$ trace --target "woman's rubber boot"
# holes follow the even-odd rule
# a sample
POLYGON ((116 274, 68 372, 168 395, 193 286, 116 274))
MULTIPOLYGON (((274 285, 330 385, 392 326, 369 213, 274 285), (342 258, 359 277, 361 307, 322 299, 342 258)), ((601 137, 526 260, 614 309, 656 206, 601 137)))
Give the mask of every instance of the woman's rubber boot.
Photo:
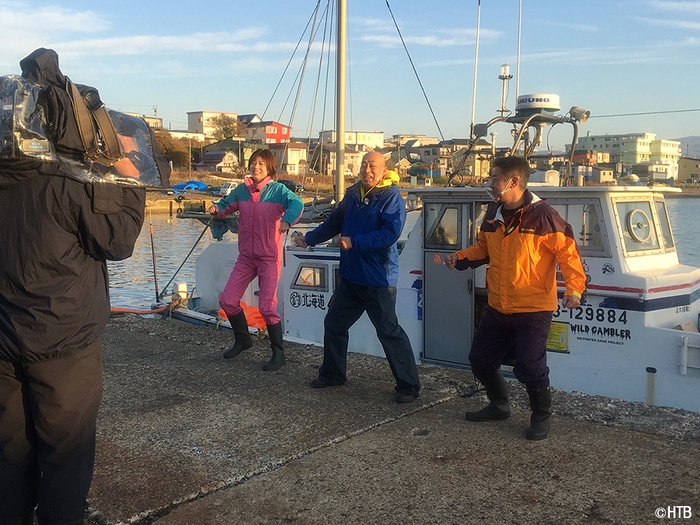
POLYGON ((530 425, 526 432, 526 439, 531 440, 540 440, 545 439, 548 435, 550 428, 551 405, 552 401, 550 387, 549 386, 536 390, 527 388, 528 394, 532 411, 530 425))
POLYGON ((272 358, 261 368, 266 371, 274 371, 280 369, 286 362, 283 345, 283 336, 281 322, 276 324, 267 326, 272 352, 272 358))
POLYGON ((229 317, 230 324, 234 333, 235 340, 234 345, 225 350, 223 354, 223 358, 232 358, 237 356, 243 351, 252 347, 253 345, 253 341, 248 329, 247 319, 246 321, 245 313, 242 311, 234 316, 229 317))
POLYGON ((480 410, 471 412, 466 412, 465 417, 466 421, 481 422, 493 420, 506 420, 510 415, 510 410, 508 400, 507 384, 500 369, 497 369, 493 375, 479 379, 484 386, 490 402, 486 407, 480 410))

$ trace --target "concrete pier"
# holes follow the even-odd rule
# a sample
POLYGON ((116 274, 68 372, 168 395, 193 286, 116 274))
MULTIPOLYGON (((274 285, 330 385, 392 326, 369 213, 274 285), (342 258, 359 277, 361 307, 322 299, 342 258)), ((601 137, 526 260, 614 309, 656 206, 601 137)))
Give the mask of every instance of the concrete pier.
POLYGON ((586 523, 625 524, 658 523, 659 508, 691 507, 694 519, 700 511, 700 419, 696 413, 555 391, 551 435, 539 443, 523 439, 530 415, 523 386, 510 383, 513 413, 506 422, 466 423, 463 413, 487 402, 469 372, 439 367, 418 367, 423 387, 418 400, 401 406, 393 401, 393 379, 385 359, 350 353, 348 361, 348 381, 345 386, 315 390, 308 386, 322 360, 322 348, 287 343, 288 364, 277 372, 263 372, 260 367, 269 357, 269 341, 262 340, 233 360, 223 360, 220 352, 233 341, 231 333, 165 319, 143 319, 134 315, 113 316, 103 336, 105 390, 98 426, 98 446, 94 478, 90 494, 90 524, 228 525, 239 524, 501 524, 586 523))

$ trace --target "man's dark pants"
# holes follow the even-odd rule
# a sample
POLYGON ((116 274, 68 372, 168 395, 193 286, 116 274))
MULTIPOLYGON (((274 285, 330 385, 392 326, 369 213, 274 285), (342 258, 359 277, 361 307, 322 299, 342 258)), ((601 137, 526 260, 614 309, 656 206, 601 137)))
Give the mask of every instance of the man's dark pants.
POLYGON ((319 378, 329 384, 343 384, 346 380, 346 368, 349 330, 362 315, 366 311, 375 329, 388 361, 397 384, 395 390, 400 393, 410 395, 418 395, 420 383, 414 357, 409 338, 398 322, 395 310, 397 292, 395 287, 378 287, 357 285, 341 279, 329 303, 329 308, 324 321, 324 361, 319 370, 319 378))
POLYGON ((551 324, 552 312, 546 311, 527 313, 503 314, 487 305, 473 340, 469 357, 473 373, 479 379, 491 377, 500 366, 504 357, 514 344, 516 362, 513 371, 519 381, 535 391, 549 386, 549 370, 546 359, 546 342, 551 324))
POLYGON ((69 356, 30 364, 18 364, 0 360, 0 523, 31 514, 37 505, 37 518, 41 525, 50 524, 82 523, 86 506, 86 500, 93 473, 95 446, 96 420, 102 394, 102 364, 101 345, 99 340, 69 356))

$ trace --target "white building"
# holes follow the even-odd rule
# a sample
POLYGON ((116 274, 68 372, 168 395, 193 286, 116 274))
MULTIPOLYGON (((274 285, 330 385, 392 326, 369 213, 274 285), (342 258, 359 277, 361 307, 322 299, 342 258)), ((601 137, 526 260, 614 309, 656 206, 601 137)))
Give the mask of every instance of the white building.
POLYGON ((303 174, 304 169, 307 165, 307 148, 306 144, 300 143, 287 143, 283 144, 269 144, 269 149, 274 155, 277 161, 279 173, 286 173, 290 175, 296 175, 303 174))
MULTIPOLYGON (((345 144, 351 144, 364 145, 373 150, 381 149, 384 145, 384 131, 376 132, 350 131, 345 131, 345 144)), ((335 130, 328 130, 320 133, 320 140, 326 143, 336 143, 336 134, 335 130)))
POLYGON ((610 154, 610 162, 618 162, 631 165, 664 162, 677 163, 681 155, 681 142, 662 139, 656 139, 656 133, 632 133, 612 135, 589 135, 579 138, 576 147, 577 151, 583 150, 595 153, 603 151, 610 154))
POLYGON ((214 132, 217 128, 213 123, 214 117, 227 116, 237 120, 238 118, 238 113, 221 112, 199 111, 187 113, 188 119, 188 131, 204 134, 205 138, 214 138, 214 132))

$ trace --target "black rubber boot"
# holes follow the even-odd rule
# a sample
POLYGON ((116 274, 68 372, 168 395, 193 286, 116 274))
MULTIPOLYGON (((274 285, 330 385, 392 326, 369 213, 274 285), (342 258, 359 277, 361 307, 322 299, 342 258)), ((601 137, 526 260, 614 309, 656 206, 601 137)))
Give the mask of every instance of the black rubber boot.
POLYGON ((235 340, 234 345, 225 350, 223 354, 223 358, 232 358, 238 355, 243 351, 252 347, 253 345, 253 341, 248 329, 248 326, 245 314, 242 310, 241 312, 232 317, 229 317, 229 321, 234 333, 235 340))
POLYGON ((531 440, 540 440, 545 439, 548 435, 550 428, 551 405, 552 401, 550 388, 548 387, 536 390, 527 388, 528 394, 532 411, 530 425, 526 432, 526 439, 531 440))
POLYGON ((276 324, 267 326, 272 352, 272 358, 261 368, 266 371, 274 371, 280 369, 286 362, 283 345, 283 336, 281 322, 276 324))
POLYGON ((506 420, 510 415, 510 410, 508 400, 507 384, 500 369, 497 369, 492 376, 478 379, 484 385, 488 397, 490 401, 489 405, 479 411, 469 412, 465 413, 465 419, 474 422, 480 422, 494 420, 506 420))

